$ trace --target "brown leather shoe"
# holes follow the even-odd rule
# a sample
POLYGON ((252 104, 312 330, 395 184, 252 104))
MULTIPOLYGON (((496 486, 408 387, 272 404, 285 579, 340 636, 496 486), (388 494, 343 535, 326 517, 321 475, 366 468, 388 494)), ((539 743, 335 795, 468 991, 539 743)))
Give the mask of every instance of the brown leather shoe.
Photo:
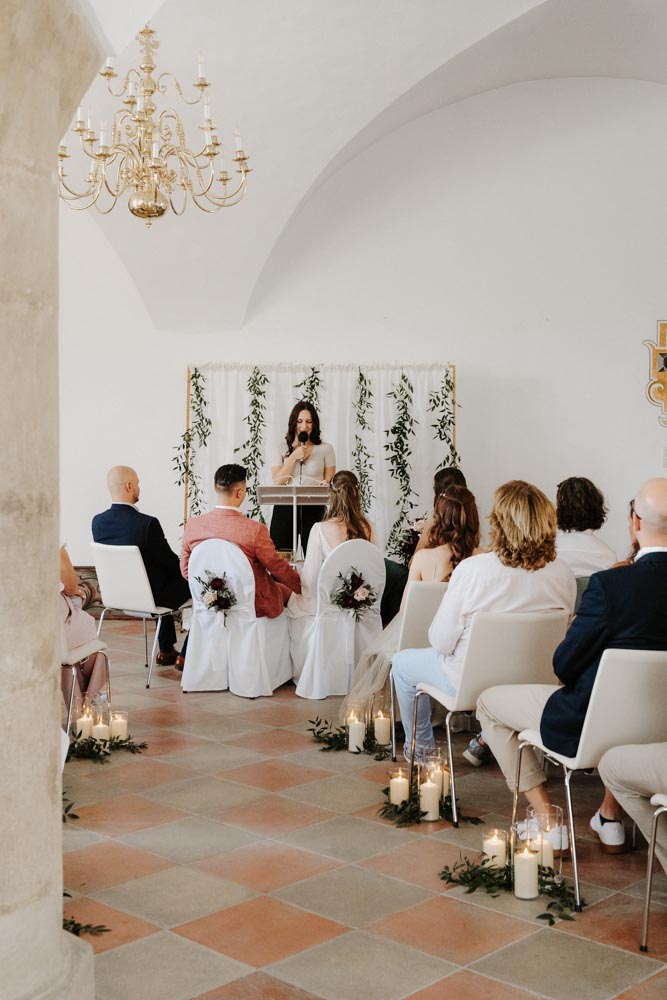
POLYGON ((170 650, 172 651, 163 652, 159 652, 156 657, 156 664, 163 666, 172 666, 176 664, 178 655, 175 649, 170 650))
POLYGON ((184 667, 185 662, 185 658, 181 655, 177 655, 175 662, 175 669, 180 672, 182 672, 184 667))

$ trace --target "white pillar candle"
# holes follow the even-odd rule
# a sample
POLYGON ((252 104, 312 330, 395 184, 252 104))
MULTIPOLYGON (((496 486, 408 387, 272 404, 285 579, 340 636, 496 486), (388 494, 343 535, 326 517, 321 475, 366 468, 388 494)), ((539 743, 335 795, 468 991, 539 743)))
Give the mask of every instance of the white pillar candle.
POLYGON ((389 794, 389 802, 394 805, 399 805, 403 802, 408 800, 409 796, 409 780, 400 769, 398 774, 390 779, 389 794))
POLYGON ((84 111, 82 106, 77 107, 77 115, 76 117, 77 123, 85 121, 84 120, 84 111))
POLYGON ((204 57, 203 53, 199 53, 198 60, 198 79, 205 79, 205 68, 204 57))
POLYGON ((112 716, 111 725, 111 737, 118 737, 124 740, 128 739, 128 721, 126 717, 119 715, 112 716))
POLYGON ((507 858, 506 851, 506 841, 504 837, 499 835, 498 830, 493 830, 483 836, 483 851, 489 858, 488 868, 501 868, 505 867, 507 858))
POLYGON ((440 808, 439 810, 440 797, 437 784, 429 779, 420 785, 420 811, 427 814, 421 818, 425 821, 437 821, 440 817, 440 808))
POLYGON ((99 143, 100 147, 108 145, 108 130, 107 121, 101 121, 100 126, 100 132, 99 143))
POLYGON ((538 856, 530 851, 527 845, 523 850, 514 854, 514 874, 513 889, 515 897, 521 899, 532 899, 538 897, 538 856))
POLYGON ((348 748, 349 752, 353 752, 362 751, 364 743, 366 727, 364 722, 358 721, 356 715, 351 715, 348 719, 348 748))
POLYGON ((553 868, 554 858, 554 851, 553 844, 545 832, 540 831, 537 836, 531 839, 528 845, 532 851, 537 852, 539 863, 546 867, 553 868))
POLYGON ((84 715, 77 718, 75 726, 76 733, 80 733, 81 739, 87 739, 92 736, 93 722, 91 715, 84 715))
POLYGON ((391 739, 391 726, 390 719, 384 716, 380 710, 377 716, 374 720, 374 733, 376 741, 382 745, 386 745, 390 743, 391 739))
POLYGON ((235 137, 236 151, 241 153, 243 150, 243 144, 241 135, 239 130, 235 129, 234 133, 235 137))
POLYGON ((436 765, 428 765, 428 779, 437 786, 439 798, 442 798, 443 782, 443 771, 442 766, 436 765))
POLYGON ((97 723, 92 728, 92 737, 97 740, 108 740, 110 735, 109 726, 105 723, 97 723))

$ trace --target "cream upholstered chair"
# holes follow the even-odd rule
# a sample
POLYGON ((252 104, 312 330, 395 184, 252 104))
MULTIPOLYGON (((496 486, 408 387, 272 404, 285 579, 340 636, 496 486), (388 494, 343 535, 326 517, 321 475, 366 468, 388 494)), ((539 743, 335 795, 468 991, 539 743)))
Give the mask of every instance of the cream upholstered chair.
MULTIPOLYGON (((129 617, 137 617, 143 619, 146 660, 145 665, 149 670, 146 685, 149 689, 158 643, 161 620, 172 613, 173 609, 156 605, 140 551, 137 546, 112 545, 92 542, 91 547, 104 607, 98 624, 98 636, 100 635, 106 611, 110 609, 120 610, 129 617), (149 619, 155 621, 156 628, 151 655, 149 662, 146 624, 149 619)), ((190 605, 189 600, 180 607, 190 605)))
POLYGON ((571 758, 555 752, 544 745, 538 730, 524 730, 519 735, 520 744, 518 752, 512 823, 516 822, 519 796, 518 787, 523 749, 528 745, 539 749, 548 760, 563 767, 576 903, 576 910, 581 909, 575 834, 570 784, 571 776, 575 771, 595 768, 606 751, 612 747, 628 744, 640 744, 665 741, 665 705, 667 701, 667 651, 653 651, 618 649, 607 649, 603 653, 593 686, 576 756, 571 758))
POLYGON ((653 872, 653 865, 655 854, 655 848, 657 828, 660 817, 667 812, 667 794, 657 793, 651 797, 650 803, 656 808, 653 816, 648 851, 646 881, 646 888, 640 949, 643 953, 647 951, 648 928, 653 872))
POLYGON ((418 684, 414 707, 410 757, 414 761, 417 711, 420 697, 428 696, 443 705, 447 712, 445 721, 451 784, 452 817, 454 826, 458 826, 454 765, 451 738, 451 718, 454 714, 474 710, 479 697, 486 688, 501 684, 555 684, 552 662, 554 651, 565 635, 569 616, 567 610, 523 613, 501 613, 479 612, 473 616, 468 644, 456 694, 452 696, 432 685, 418 684))
MULTIPOLYGON (((428 631, 447 588, 447 583, 441 582, 411 581, 407 586, 402 622, 396 650, 425 648, 429 647, 428 631)), ((396 723, 399 713, 392 676, 390 672, 392 758, 395 762, 397 753, 396 740, 396 723)))
POLYGON ((99 638, 70 649, 68 649, 64 624, 61 624, 61 668, 71 670, 72 676, 71 690, 69 694, 66 726, 64 731, 69 734, 73 711, 75 693, 78 682, 77 666, 91 655, 101 653, 105 661, 106 687, 107 702, 111 704, 110 671, 110 662, 107 651, 107 646, 99 638))
POLYGON ((293 661, 297 695, 309 699, 320 699, 333 695, 346 695, 350 689, 355 663, 364 650, 382 631, 380 605, 386 574, 383 556, 375 544, 358 538, 338 545, 324 561, 319 573, 317 588, 317 609, 314 616, 290 621, 293 661), (377 598, 374 604, 365 610, 359 621, 355 621, 352 612, 340 608, 331 602, 332 593, 340 586, 339 574, 347 575, 353 567, 358 570, 366 583, 375 589, 377 598))
POLYGON ((272 695, 273 691, 292 677, 287 618, 284 612, 277 618, 255 617, 255 579, 251 565, 243 551, 235 544, 219 539, 209 539, 197 545, 190 556, 188 574, 193 603, 193 613, 181 685, 184 692, 227 690, 238 696, 252 698, 272 695), (207 607, 204 602, 204 585, 208 578, 224 576, 238 603, 225 614, 207 607))

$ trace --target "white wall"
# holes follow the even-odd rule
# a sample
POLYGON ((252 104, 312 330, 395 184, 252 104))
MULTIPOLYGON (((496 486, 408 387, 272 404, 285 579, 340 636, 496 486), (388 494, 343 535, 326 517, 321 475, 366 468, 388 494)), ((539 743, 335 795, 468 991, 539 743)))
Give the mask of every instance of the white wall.
POLYGON ((626 550, 625 507, 641 479, 666 473, 661 464, 667 437, 645 395, 649 355, 641 340, 655 338, 656 321, 667 316, 664 164, 667 160, 667 94, 662 86, 635 81, 572 79, 520 84, 464 101, 411 123, 361 154, 324 184, 287 229, 259 283, 248 322, 238 335, 169 335, 153 329, 126 272, 97 225, 85 216, 61 213, 62 531, 75 562, 88 562, 89 517, 105 506, 104 475, 109 465, 124 461, 137 466, 143 486, 143 509, 158 514, 173 545, 177 546, 183 495, 172 485, 171 458, 184 422, 185 367, 196 360, 450 360, 458 365, 459 443, 464 469, 486 515, 493 487, 511 477, 531 479, 553 496, 556 483, 568 475, 588 475, 604 489, 612 511, 604 535, 622 553, 626 550))

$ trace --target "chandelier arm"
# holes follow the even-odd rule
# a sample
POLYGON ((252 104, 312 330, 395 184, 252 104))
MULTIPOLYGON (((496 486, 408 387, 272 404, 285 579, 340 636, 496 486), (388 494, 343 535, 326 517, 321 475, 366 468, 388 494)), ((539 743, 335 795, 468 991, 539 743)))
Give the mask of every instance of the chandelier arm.
POLYGON ((114 196, 111 204, 108 209, 104 209, 100 208, 98 204, 95 202, 95 207, 97 212, 102 215, 108 215, 114 209, 118 199, 118 196, 114 196))
POLYGON ((239 203, 245 194, 247 189, 247 181, 245 176, 234 191, 221 196, 207 193, 204 195, 211 204, 215 204, 218 208, 231 207, 239 203))
MULTIPOLYGON (((86 190, 80 193, 69 187, 63 177, 59 177, 59 187, 65 190, 72 199, 78 199, 91 197, 96 187, 100 187, 98 181, 94 184, 91 182, 86 190)), ((64 200, 68 201, 71 199, 61 195, 64 200)))
POLYGON ((117 98, 123 97, 126 93, 131 75, 135 76, 138 82, 140 82, 142 78, 140 73, 133 67, 128 70, 123 83, 122 89, 118 92, 114 91, 111 86, 111 78, 104 74, 100 75, 104 75, 107 81, 107 90, 110 95, 117 98))
POLYGON ((180 211, 175 206, 171 193, 169 197, 169 202, 172 210, 176 216, 180 217, 184 214, 187 207, 187 192, 184 188, 183 193, 183 203, 182 207, 180 211))
POLYGON ((156 86, 157 91, 164 95, 168 92, 166 85, 162 83, 163 79, 170 78, 172 81, 177 94, 185 104, 192 106, 201 103, 205 89, 210 85, 202 81, 202 82, 196 85, 200 92, 198 96, 193 100, 189 100, 184 96, 183 91, 177 79, 173 73, 169 71, 164 71, 158 76, 156 86))
MULTIPOLYGON (((192 199, 196 206, 202 211, 208 214, 213 214, 221 208, 226 206, 219 206, 208 208, 204 205, 200 204, 197 196, 193 194, 192 199)), ((208 200, 210 203, 210 199, 205 199, 208 200)))
POLYGON ((171 147, 168 153, 164 155, 165 165, 170 157, 175 156, 181 169, 179 172, 189 174, 186 167, 190 166, 195 172, 196 177, 199 183, 198 196, 204 196, 210 190, 215 180, 215 173, 212 162, 209 160, 208 168, 210 176, 207 183, 202 174, 202 169, 192 154, 190 150, 181 150, 171 147), (182 169, 185 164, 185 171, 182 169))

